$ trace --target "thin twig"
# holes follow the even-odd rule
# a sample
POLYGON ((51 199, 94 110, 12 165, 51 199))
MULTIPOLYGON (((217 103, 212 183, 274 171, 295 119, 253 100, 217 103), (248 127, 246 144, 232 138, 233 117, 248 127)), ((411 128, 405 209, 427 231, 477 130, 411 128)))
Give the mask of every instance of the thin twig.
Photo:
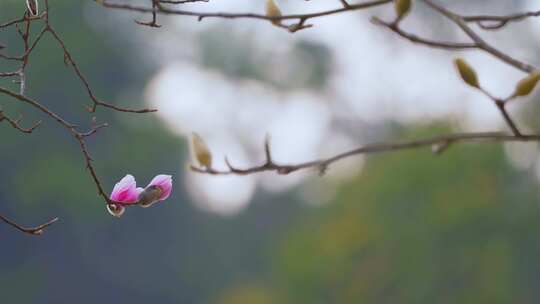
MULTIPOLYGON (((349 157, 357 155, 399 151, 424 147, 439 147, 443 146, 447 149, 450 144, 478 142, 507 142, 512 141, 517 142, 540 141, 540 134, 528 135, 515 135, 498 132, 482 132, 478 133, 460 133, 437 136, 427 138, 401 142, 375 143, 359 147, 349 151, 338 154, 332 157, 295 164, 279 164, 270 157, 270 146, 267 140, 265 144, 266 161, 261 165, 241 169, 232 165, 226 157, 225 162, 228 168, 227 170, 218 170, 211 168, 203 168, 191 165, 190 169, 196 172, 214 175, 245 175, 268 171, 273 171, 279 174, 287 174, 301 170, 308 169, 316 169, 323 174, 331 164, 349 157)), ((443 151, 433 150, 439 154, 443 151)))
POLYGON ((3 113, 2 109, 0 109, 0 123, 4 120, 8 122, 13 128, 20 131, 21 132, 29 134, 33 132, 41 123, 41 121, 38 121, 33 124, 30 128, 25 128, 20 125, 21 118, 17 119, 16 120, 9 117, 4 114, 3 113))
POLYGON ((372 17, 372 23, 378 25, 383 26, 404 38, 414 43, 422 44, 430 47, 442 49, 452 51, 456 50, 473 49, 478 48, 478 45, 475 43, 465 43, 455 42, 437 41, 431 40, 417 36, 417 35, 405 32, 400 27, 398 23, 392 22, 386 22, 376 17, 372 17))
POLYGON ((59 218, 54 218, 50 220, 43 224, 33 227, 25 227, 6 217, 0 214, 0 220, 8 224, 22 232, 27 234, 34 235, 39 235, 43 234, 44 230, 59 220, 59 218))
POLYGON ((540 11, 531 11, 529 12, 519 13, 501 16, 490 15, 486 15, 466 16, 462 19, 467 22, 474 22, 478 24, 482 28, 488 30, 497 30, 502 28, 512 22, 516 22, 524 20, 531 17, 540 17, 540 11))
MULTIPOLYGON (((172 9, 161 6, 153 7, 151 8, 142 6, 120 3, 112 2, 105 0, 93 0, 97 3, 107 8, 154 14, 155 13, 166 15, 177 15, 197 17, 199 21, 200 21, 206 18, 243 19, 255 19, 271 21, 293 20, 296 19, 303 23, 310 19, 332 15, 375 7, 391 3, 394 0, 384 0, 368 1, 356 4, 349 5, 336 9, 313 13, 305 14, 299 14, 285 15, 278 17, 269 17, 265 15, 252 13, 227 13, 223 12, 209 13, 199 12, 184 10, 172 9)), ((288 29, 290 27, 283 26, 288 29)))
POLYGON ((425 3, 430 7, 452 21, 466 34, 474 41, 478 48, 483 50, 504 62, 524 72, 529 73, 537 69, 535 67, 529 64, 520 61, 503 52, 489 44, 483 39, 475 32, 471 29, 463 17, 449 10, 444 7, 437 4, 431 0, 421 0, 425 3))
POLYGON ((37 101, 30 98, 14 92, 0 86, 0 93, 6 94, 20 101, 28 104, 36 108, 56 121, 71 133, 72 136, 78 141, 85 160, 86 166, 89 171, 92 178, 97 187, 98 193, 104 199, 106 203, 112 203, 105 191, 98 177, 95 169, 92 164, 92 159, 87 149, 86 145, 85 138, 95 133, 99 129, 106 126, 106 124, 95 126, 87 132, 79 132, 74 124, 67 121, 59 115, 44 106, 37 101))

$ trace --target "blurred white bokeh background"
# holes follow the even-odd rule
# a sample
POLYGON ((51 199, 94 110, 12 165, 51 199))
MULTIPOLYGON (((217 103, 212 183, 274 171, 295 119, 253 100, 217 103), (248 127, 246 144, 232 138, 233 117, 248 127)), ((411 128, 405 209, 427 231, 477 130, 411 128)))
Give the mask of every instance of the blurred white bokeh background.
MULTIPOLYGON (((147 44, 139 49, 161 67, 149 81, 145 98, 152 107, 160 108, 158 115, 175 134, 188 139, 192 131, 201 134, 212 151, 216 168, 224 168, 225 154, 237 167, 257 165, 264 160, 263 143, 266 134, 270 134, 274 159, 278 162, 300 162, 328 156, 364 143, 385 140, 384 125, 390 121, 402 124, 426 124, 436 120, 448 119, 457 131, 488 131, 505 129, 497 109, 481 94, 462 83, 454 71, 452 60, 457 56, 464 57, 477 70, 482 85, 495 95, 506 97, 524 74, 479 51, 452 52, 415 45, 370 22, 370 16, 377 16, 387 21, 394 18, 392 6, 384 7, 310 20, 315 27, 292 34, 259 20, 236 20, 204 19, 201 23, 190 17, 161 18, 162 29, 129 32, 147 44), (221 49, 205 49, 205 39, 221 42, 221 49), (253 71, 243 72, 241 65, 250 67, 253 71)), ((247 206, 258 188, 268 191, 284 191, 300 184, 317 172, 302 172, 284 176, 265 174, 237 177, 233 176, 219 177, 196 174, 184 169, 188 165, 179 157, 179 171, 187 175, 185 186, 201 208, 225 215, 235 214, 247 206)), ((532 60, 537 42, 530 39, 540 33, 540 24, 536 19, 510 25, 505 31, 490 32, 482 31, 482 36, 489 42, 518 58, 528 61, 532 60)), ((452 41, 468 41, 467 37, 445 20, 418 4, 402 24, 404 30, 430 39, 452 41)), ((183 6, 186 10, 264 13, 264 0, 215 0, 208 3, 196 3, 183 6)), ((339 7, 339 1, 321 0, 276 0, 284 14, 315 12, 339 7)), ((537 167, 538 150, 536 145, 509 144, 505 149, 512 164, 521 169, 537 167)), ((468 14, 508 13, 506 1, 492 1, 489 8, 480 0, 474 12, 470 1, 445 1, 448 8, 468 14)), ((359 173, 365 159, 359 157, 344 161, 330 168, 328 180, 337 180, 359 173)), ((333 192, 330 188, 308 187, 302 192, 313 201, 333 192)), ((533 0, 523 1, 523 10, 540 10, 540 2, 533 0)), ((526 99, 513 104, 509 109, 515 116, 526 99)))

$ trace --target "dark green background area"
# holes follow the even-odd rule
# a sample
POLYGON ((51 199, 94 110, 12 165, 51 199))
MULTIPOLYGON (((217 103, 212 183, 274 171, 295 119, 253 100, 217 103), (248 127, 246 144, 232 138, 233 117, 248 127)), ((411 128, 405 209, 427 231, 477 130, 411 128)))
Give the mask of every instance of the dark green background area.
MULTIPOLYGON (((69 67, 64 66, 61 51, 49 39, 39 47, 31 61, 27 93, 82 127, 89 127, 93 116, 110 125, 87 141, 97 170, 107 190, 126 173, 132 173, 143 185, 157 173, 174 174, 175 188, 168 201, 150 209, 132 208, 118 221, 107 213, 84 166, 83 158, 76 142, 59 126, 33 109, 1 95, 0 104, 9 115, 24 114, 24 122, 42 119, 44 124, 31 135, 23 135, 4 124, 0 124, 0 212, 25 224, 38 223, 56 215, 62 219, 39 237, 31 237, 17 232, 7 225, 0 225, 0 299, 4 303, 220 303, 228 304, 311 303, 537 303, 540 296, 537 286, 540 282, 539 195, 533 172, 517 171, 509 167, 500 144, 453 146, 441 156, 433 156, 428 149, 370 157, 361 175, 339 186, 335 200, 317 209, 300 203, 297 194, 257 194, 249 208, 236 217, 224 218, 200 211, 189 201, 182 179, 187 149, 185 141, 168 133, 155 115, 117 113, 102 109, 92 115, 83 109, 90 101, 69 67)), ((78 1, 53 1, 52 22, 64 39, 98 96, 115 104, 142 108, 145 83, 159 69, 147 63, 141 52, 132 52, 133 42, 111 37, 119 33, 96 32, 88 24, 85 6, 78 1)), ((229 57, 232 52, 220 53, 212 44, 223 44, 217 33, 208 32, 201 37, 203 64, 220 68, 233 77, 264 78, 252 63, 229 57), (224 62, 236 62, 228 69, 224 62)), ((0 23, 22 13, 21 2, 1 2, 0 23)), ((316 88, 324 83, 330 62, 322 60, 306 87, 316 88)), ((395 135, 411 138, 446 131, 444 126, 426 126, 395 135)), ((328 59, 327 51, 299 41, 296 51, 305 55, 328 59)), ((148 31, 122 16, 121 22, 127 31, 148 31)), ((0 31, 0 42, 10 45, 16 44, 13 35, 0 31)), ((0 71, 10 67, 4 61, 0 61, 0 71)), ((14 87, 6 79, 0 85, 14 87)))

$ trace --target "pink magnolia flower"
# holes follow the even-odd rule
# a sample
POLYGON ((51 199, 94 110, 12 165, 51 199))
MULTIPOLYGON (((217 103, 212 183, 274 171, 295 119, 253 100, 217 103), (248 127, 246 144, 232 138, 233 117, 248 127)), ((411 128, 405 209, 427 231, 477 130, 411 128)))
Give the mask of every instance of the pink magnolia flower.
POLYGON ((138 199, 138 203, 143 207, 148 207, 157 202, 162 201, 166 199, 170 196, 172 189, 172 175, 162 175, 164 174, 155 176, 146 188, 139 194, 138 199))
POLYGON ((136 186, 136 182, 133 176, 128 174, 123 178, 115 185, 111 194, 110 199, 115 202, 118 202, 126 204, 133 204, 137 203, 139 194, 144 190, 141 187, 137 188, 136 186))
POLYGON ((119 217, 126 211, 124 205, 134 204, 137 203, 139 195, 144 189, 136 187, 136 182, 133 176, 128 174, 117 183, 114 187, 112 192, 110 196, 110 200, 117 203, 111 203, 107 205, 107 209, 112 216, 119 217))

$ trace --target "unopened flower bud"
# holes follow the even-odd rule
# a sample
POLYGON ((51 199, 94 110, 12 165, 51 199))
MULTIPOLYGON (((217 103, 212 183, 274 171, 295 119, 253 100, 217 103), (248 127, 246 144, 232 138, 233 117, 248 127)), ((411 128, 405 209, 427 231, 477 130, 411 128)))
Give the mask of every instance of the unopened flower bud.
POLYGON ((162 193, 162 190, 157 186, 149 186, 143 191, 139 194, 139 200, 138 202, 142 208, 143 206, 144 208, 149 207, 159 200, 160 197, 162 193))
POLYGON ((402 18, 407 14, 408 14, 411 8, 411 0, 395 0, 394 4, 395 12, 396 10, 397 19, 401 19, 402 18))
POLYGON ((161 174, 154 177, 147 187, 139 194, 138 199, 138 204, 144 208, 149 207, 155 203, 166 200, 170 195, 172 191, 172 175, 167 175, 161 174))
POLYGON ((536 70, 538 71, 533 72, 526 77, 519 81, 516 86, 514 96, 524 96, 528 95, 533 91, 536 86, 536 85, 540 79, 540 70, 536 70))
POLYGON ((212 165, 212 156, 210 151, 208 147, 204 141, 201 136, 196 133, 193 133, 192 138, 192 144, 193 152, 197 160, 200 165, 207 168, 208 169, 210 169, 212 165))
MULTIPOLYGON (((274 1, 275 0, 267 0, 266 3, 266 16, 269 17, 280 17, 283 15, 282 14, 279 8, 274 1)), ((271 22, 275 25, 279 25, 281 24, 281 20, 272 20, 271 22)))
POLYGON ((458 58, 454 60, 454 63, 463 81, 469 85, 473 87, 479 88, 479 82, 476 73, 472 67, 468 65, 466 61, 462 58, 458 58))

